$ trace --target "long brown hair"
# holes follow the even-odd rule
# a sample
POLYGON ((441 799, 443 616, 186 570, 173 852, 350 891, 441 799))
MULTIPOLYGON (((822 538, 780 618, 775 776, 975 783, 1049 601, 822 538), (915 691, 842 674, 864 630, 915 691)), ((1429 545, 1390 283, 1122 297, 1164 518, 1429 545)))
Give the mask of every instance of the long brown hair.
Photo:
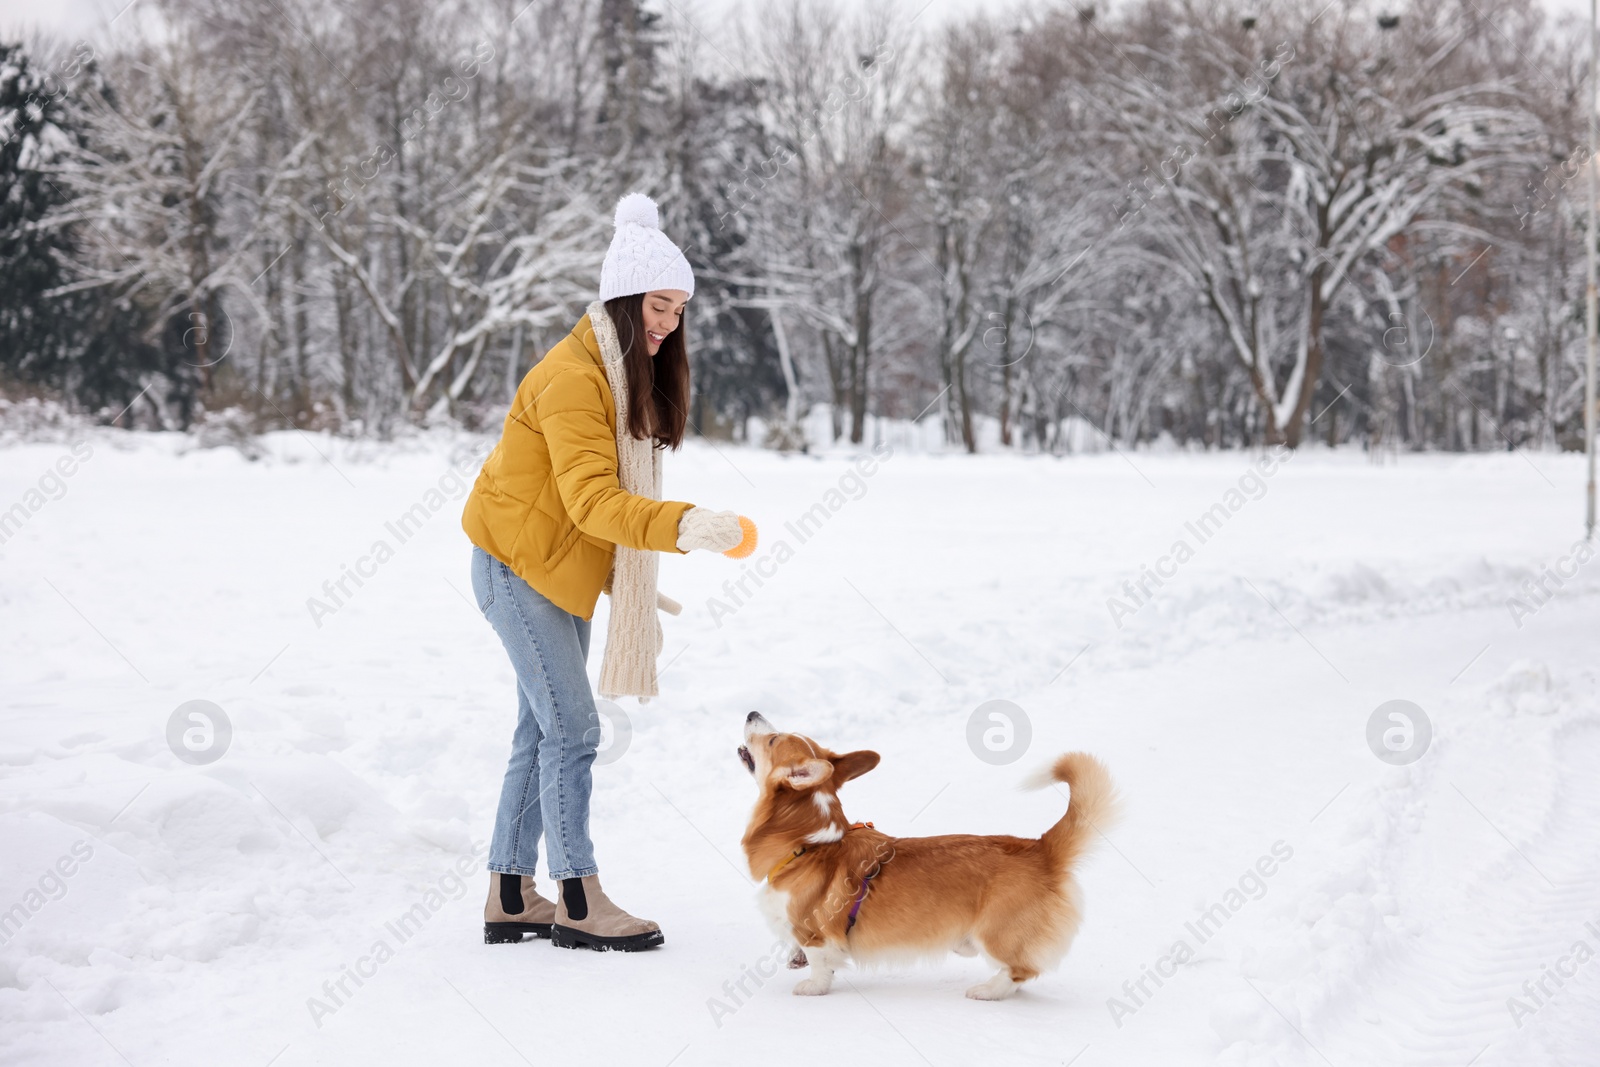
POLYGON ((627 417, 628 431, 636 440, 654 436, 658 445, 676 450, 681 444, 687 419, 690 387, 690 374, 685 341, 685 319, 663 340, 655 357, 649 354, 642 308, 646 293, 637 293, 604 301, 605 310, 613 321, 622 353, 629 398, 627 417))

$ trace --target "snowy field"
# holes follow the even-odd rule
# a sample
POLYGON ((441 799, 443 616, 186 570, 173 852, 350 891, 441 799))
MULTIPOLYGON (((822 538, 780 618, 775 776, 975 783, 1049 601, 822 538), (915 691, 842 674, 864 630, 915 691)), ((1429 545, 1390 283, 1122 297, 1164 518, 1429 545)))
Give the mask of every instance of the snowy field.
MULTIPOLYGON (((744 564, 706 553, 663 560, 661 589, 687 605, 666 627, 661 698, 624 702, 632 738, 597 768, 593 826, 604 884, 622 905, 662 923, 666 946, 640 956, 481 944, 482 860, 516 709, 510 663, 473 603, 459 511, 485 438, 434 436, 388 446, 275 434, 258 462, 181 437, 94 430, 59 477, 74 440, 0 448, 0 510, 21 503, 25 519, 0 549, 4 714, 0 758, 0 1061, 8 1065, 587 1063, 656 1067, 826 1060, 864 1064, 1287 1065, 1594 1065, 1600 1055, 1600 697, 1600 563, 1578 562, 1582 459, 1555 455, 1406 456, 1378 467, 1359 454, 1305 453, 1261 475, 1254 455, 1103 454, 1065 459, 896 453, 865 466, 847 453, 799 458, 695 442, 667 460, 667 495, 754 517, 764 547, 744 564), (1020 793, 1017 781, 1055 754, 1080 747, 1104 757, 1126 800, 1126 816, 1083 868, 1088 920, 1065 963, 1002 1004, 963 998, 988 967, 961 957, 922 971, 845 972, 828 998, 791 997, 740 858, 739 840, 754 788, 733 752, 749 709, 837 748, 872 746, 883 765, 843 791, 846 813, 898 836, 959 832, 1038 834, 1065 810, 1059 792, 1020 793), (168 741, 169 718, 191 699, 222 707, 232 736, 213 763, 183 762, 168 741), (1432 726, 1390 736, 1412 763, 1388 765, 1368 745, 1368 719, 1394 699, 1420 707, 1432 726), (969 745, 974 709, 1014 701, 1013 728, 969 745), (804 538, 784 526, 821 504, 804 538)), ((602 597, 589 667, 597 675, 607 610, 602 597)))

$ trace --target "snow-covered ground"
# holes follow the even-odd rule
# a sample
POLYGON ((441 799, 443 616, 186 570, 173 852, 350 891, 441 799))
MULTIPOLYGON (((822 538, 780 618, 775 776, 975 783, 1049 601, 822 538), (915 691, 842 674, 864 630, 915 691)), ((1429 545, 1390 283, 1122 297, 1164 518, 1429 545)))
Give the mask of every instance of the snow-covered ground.
MULTIPOLYGON (((471 599, 460 499, 485 439, 442 435, 382 446, 279 433, 260 462, 176 436, 95 431, 56 480, 74 438, 0 448, 0 511, 21 503, 23 522, 0 549, 4 719, 0 754, 0 1060, 7 1064, 619 1063, 656 1067, 827 1059, 855 1063, 1152 1065, 1597 1064, 1600 1049, 1600 703, 1596 694, 1600 562, 1579 562, 1581 459, 1554 455, 1407 456, 1377 467, 1358 454, 1304 453, 1260 476, 1255 455, 939 456, 795 457, 695 442, 668 460, 667 495, 752 516, 764 547, 744 564, 706 553, 663 560, 662 589, 687 607, 665 623, 663 696, 626 706, 632 741, 597 772, 593 827, 607 890, 665 928, 663 949, 633 956, 481 944, 482 858, 515 714, 511 665, 471 599), (883 765, 845 790, 846 813, 893 834, 1039 833, 1064 810, 1059 792, 1020 793, 1018 780, 1058 752, 1082 747, 1105 758, 1126 799, 1126 816, 1083 869, 1088 921, 1064 965, 1000 1004, 961 996, 989 971, 975 959, 909 972, 844 972, 831 997, 792 998, 738 851, 753 786, 733 753, 748 709, 838 747, 872 746, 883 765), (1368 747, 1368 719, 1393 699, 1422 708, 1433 734, 1420 760, 1392 767, 1368 747), (168 745, 168 720, 191 699, 219 705, 233 732, 220 759, 191 765, 168 745), (1021 707, 1032 735, 1014 763, 968 745, 974 710, 996 699, 1021 707), (785 526, 821 504, 805 537, 785 526)), ((597 673, 607 610, 602 598, 589 665, 597 673)))

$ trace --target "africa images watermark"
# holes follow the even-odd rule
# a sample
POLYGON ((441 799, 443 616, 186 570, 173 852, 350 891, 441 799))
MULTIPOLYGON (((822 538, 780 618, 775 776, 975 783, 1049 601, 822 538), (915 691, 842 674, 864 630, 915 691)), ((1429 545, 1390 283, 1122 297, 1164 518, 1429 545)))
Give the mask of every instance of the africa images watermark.
POLYGON ((88 862, 95 852, 89 841, 81 839, 71 845, 69 851, 58 858, 37 880, 36 885, 29 887, 18 901, 0 915, 0 946, 5 946, 47 905, 66 896, 69 888, 67 881, 79 871, 80 865, 88 862))
POLYGON ((755 963, 741 966, 738 976, 724 982, 721 989, 723 997, 713 996, 707 998, 706 1006, 717 1030, 722 1027, 726 1018, 733 1015, 782 969, 798 966, 793 961, 797 958, 792 944, 785 938, 779 937, 755 963))
POLYGON ((339 578, 326 580, 322 586, 323 597, 307 597, 306 606, 314 625, 320 630, 326 618, 336 613, 352 599, 355 592, 378 573, 378 568, 395 556, 398 548, 413 538, 429 520, 441 511, 448 502, 461 499, 471 485, 471 472, 481 464, 490 447, 487 443, 479 443, 471 448, 428 488, 420 499, 394 520, 385 523, 385 530, 394 540, 394 545, 382 536, 374 541, 367 553, 359 557, 354 564, 342 564, 339 578))
POLYGON ((37 479, 36 483, 25 490, 20 500, 0 514, 0 547, 12 539, 30 519, 49 503, 65 496, 68 489, 67 479, 76 474, 81 464, 86 463, 93 455, 93 447, 85 440, 71 445, 70 454, 63 454, 37 479))
POLYGON ((192 699, 178 706, 170 715, 165 728, 165 735, 169 748, 180 760, 191 765, 202 766, 218 761, 229 749, 233 736, 232 720, 218 704, 204 699, 192 699))
MULTIPOLYGON (((1522 984, 1523 997, 1513 996, 1507 998, 1507 1009, 1516 1027, 1520 1030, 1526 1021, 1552 1002, 1564 988, 1567 981, 1575 978, 1586 964, 1595 957, 1596 952, 1587 938, 1578 938, 1566 953, 1556 959, 1553 965, 1544 965, 1537 980, 1529 979, 1522 984)), ((1600 945, 1600 927, 1592 920, 1585 923, 1585 931, 1600 945)))
MULTIPOLYGON (((733 1015, 753 998, 755 994, 783 968, 798 969, 807 966, 803 948, 795 944, 789 932, 779 931, 779 936, 768 951, 752 965, 743 965, 737 978, 726 980, 721 987, 722 996, 707 997, 706 1006, 714 1025, 720 1030, 725 1019, 733 1015)), ((850 909, 857 901, 870 899, 870 888, 865 895, 857 898, 855 886, 868 885, 895 856, 894 845, 887 840, 874 845, 872 862, 846 887, 831 888, 821 904, 821 910, 813 915, 813 921, 823 927, 850 909)))
MULTIPOLYGON (((487 39, 473 45, 471 53, 456 64, 458 75, 445 76, 436 88, 425 97, 421 106, 414 108, 394 126, 401 145, 408 144, 420 136, 449 104, 463 100, 470 94, 469 84, 487 62, 496 56, 495 48, 487 39)), ((327 217, 340 215, 399 153, 396 146, 382 141, 368 154, 353 164, 345 164, 338 175, 325 183, 325 195, 317 196, 315 223, 322 230, 327 217)))
MULTIPOLYGON (((1283 41, 1273 56, 1258 63, 1257 71, 1243 79, 1242 90, 1228 92, 1219 104, 1206 112, 1204 124, 1209 133, 1199 147, 1207 146, 1247 107, 1266 96, 1272 80, 1276 78, 1284 65, 1295 58, 1295 50, 1288 41, 1283 41)), ((1154 176, 1147 175, 1137 189, 1133 181, 1127 181, 1128 199, 1136 201, 1136 206, 1118 216, 1117 228, 1122 229, 1142 212, 1144 207, 1153 200, 1159 189, 1153 188, 1154 176)), ((1196 149, 1186 145, 1178 145, 1157 166, 1160 177, 1167 182, 1175 180, 1189 162, 1198 154, 1196 149)), ((1144 166, 1141 171, 1148 172, 1150 167, 1144 166)))
POLYGON ((1519 630, 1523 627, 1525 619, 1534 615, 1553 599, 1568 582, 1576 578, 1581 567, 1594 558, 1595 548, 1592 542, 1580 540, 1573 544, 1570 552, 1544 567, 1536 577, 1524 579, 1521 585, 1522 596, 1511 596, 1506 599, 1506 606, 1519 630))
POLYGON ((1530 180, 1531 194, 1525 200, 1526 210, 1518 210, 1519 229, 1525 229, 1529 221, 1543 212, 1556 198, 1584 169, 1589 160, 1588 148, 1579 145, 1568 157, 1558 161, 1553 173, 1548 163, 1540 169, 1544 179, 1535 186, 1530 180))
MULTIPOLYGON (((73 43, 71 53, 57 68, 44 70, 42 90, 33 99, 33 105, 45 110, 51 104, 63 99, 75 88, 76 79, 98 61, 99 57, 93 45, 85 39, 79 39, 73 43)), ((9 144, 21 131, 15 128, 7 131, 7 137, 0 144, 9 144)))
MULTIPOLYGON (((816 535, 828 521, 853 501, 861 499, 868 490, 867 480, 877 472, 880 462, 893 458, 893 447, 886 442, 879 442, 868 455, 859 456, 820 500, 794 519, 785 523, 784 528, 798 545, 803 545, 816 535)), ((769 551, 744 564, 740 575, 723 583, 722 598, 714 595, 707 598, 706 605, 712 620, 719 629, 725 620, 747 604, 757 590, 778 573, 778 568, 796 555, 796 548, 786 540, 780 538, 769 551)))
POLYGON ((1106 606, 1117 629, 1121 629, 1125 619, 1131 617, 1154 599, 1157 590, 1176 577, 1181 566, 1196 556, 1196 546, 1202 546, 1216 535, 1233 515, 1237 514, 1250 501, 1263 499, 1268 489, 1267 479, 1277 472, 1279 464, 1294 455, 1287 445, 1279 444, 1256 461, 1237 481, 1236 487, 1227 488, 1219 501, 1200 514, 1195 520, 1185 523, 1185 528, 1196 544, 1183 537, 1177 539, 1167 554, 1162 555, 1152 564, 1143 564, 1136 579, 1125 580, 1121 587, 1127 599, 1114 595, 1107 598, 1106 606))
POLYGON ((1112 996, 1107 999, 1107 1008, 1116 1027, 1120 1030, 1125 1019, 1148 1005, 1157 990, 1178 973, 1178 967, 1193 958, 1196 945, 1203 945, 1213 938, 1230 919, 1241 911, 1250 900, 1260 900, 1268 891, 1268 880, 1294 856, 1294 850, 1286 841, 1279 840, 1237 879, 1236 885, 1226 890, 1219 901, 1206 909, 1194 920, 1185 923, 1185 932, 1196 941, 1192 946, 1187 938, 1181 936, 1155 964, 1142 966, 1138 977, 1124 981, 1122 988, 1123 998, 1112 996))
POLYGON ((1002 766, 1014 763, 1023 757, 1029 749, 1032 736, 1031 720, 1023 708, 1011 700, 999 698, 986 701, 977 706, 969 716, 965 729, 966 740, 970 751, 981 761, 994 766, 1002 766))
MULTIPOLYGON (((755 165, 756 172, 728 189, 728 198, 733 207, 718 213, 718 228, 723 230, 729 217, 736 216, 752 203, 767 184, 796 159, 796 149, 802 148, 817 136, 824 120, 838 114, 849 101, 860 99, 865 95, 866 84, 895 54, 893 47, 884 42, 870 55, 861 58, 862 75, 851 74, 841 86, 834 86, 812 114, 813 121, 808 132, 798 138, 794 147, 783 146, 755 165), (771 173, 761 173, 769 166, 771 173), (743 194, 742 202, 737 194, 743 194)), ((746 166, 740 164, 740 170, 749 170, 746 166)))
POLYGON ((335 1014, 349 1003, 356 991, 377 975, 380 968, 394 958, 397 949, 416 937, 433 917, 445 907, 446 901, 461 900, 468 891, 466 880, 488 853, 487 842, 475 842, 471 853, 460 856, 451 867, 433 881, 421 897, 396 918, 384 923, 383 933, 374 940, 367 953, 357 958, 353 964, 344 964, 336 977, 323 981, 320 996, 307 997, 306 1006, 314 1023, 319 1030, 327 1017, 335 1014))

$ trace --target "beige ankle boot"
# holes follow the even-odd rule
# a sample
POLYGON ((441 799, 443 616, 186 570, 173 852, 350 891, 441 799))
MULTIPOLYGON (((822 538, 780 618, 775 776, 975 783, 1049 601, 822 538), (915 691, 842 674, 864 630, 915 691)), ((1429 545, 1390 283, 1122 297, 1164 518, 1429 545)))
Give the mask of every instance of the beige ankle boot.
POLYGON ((491 883, 484 913, 484 939, 486 944, 517 942, 526 934, 532 934, 537 938, 551 937, 551 926, 556 910, 555 904, 536 893, 532 876, 491 872, 491 883))
POLYGON ((578 879, 561 880, 551 934, 553 945, 564 948, 590 948, 598 950, 636 951, 655 947, 663 943, 664 937, 657 923, 629 915, 609 900, 601 888, 596 874, 578 879))

